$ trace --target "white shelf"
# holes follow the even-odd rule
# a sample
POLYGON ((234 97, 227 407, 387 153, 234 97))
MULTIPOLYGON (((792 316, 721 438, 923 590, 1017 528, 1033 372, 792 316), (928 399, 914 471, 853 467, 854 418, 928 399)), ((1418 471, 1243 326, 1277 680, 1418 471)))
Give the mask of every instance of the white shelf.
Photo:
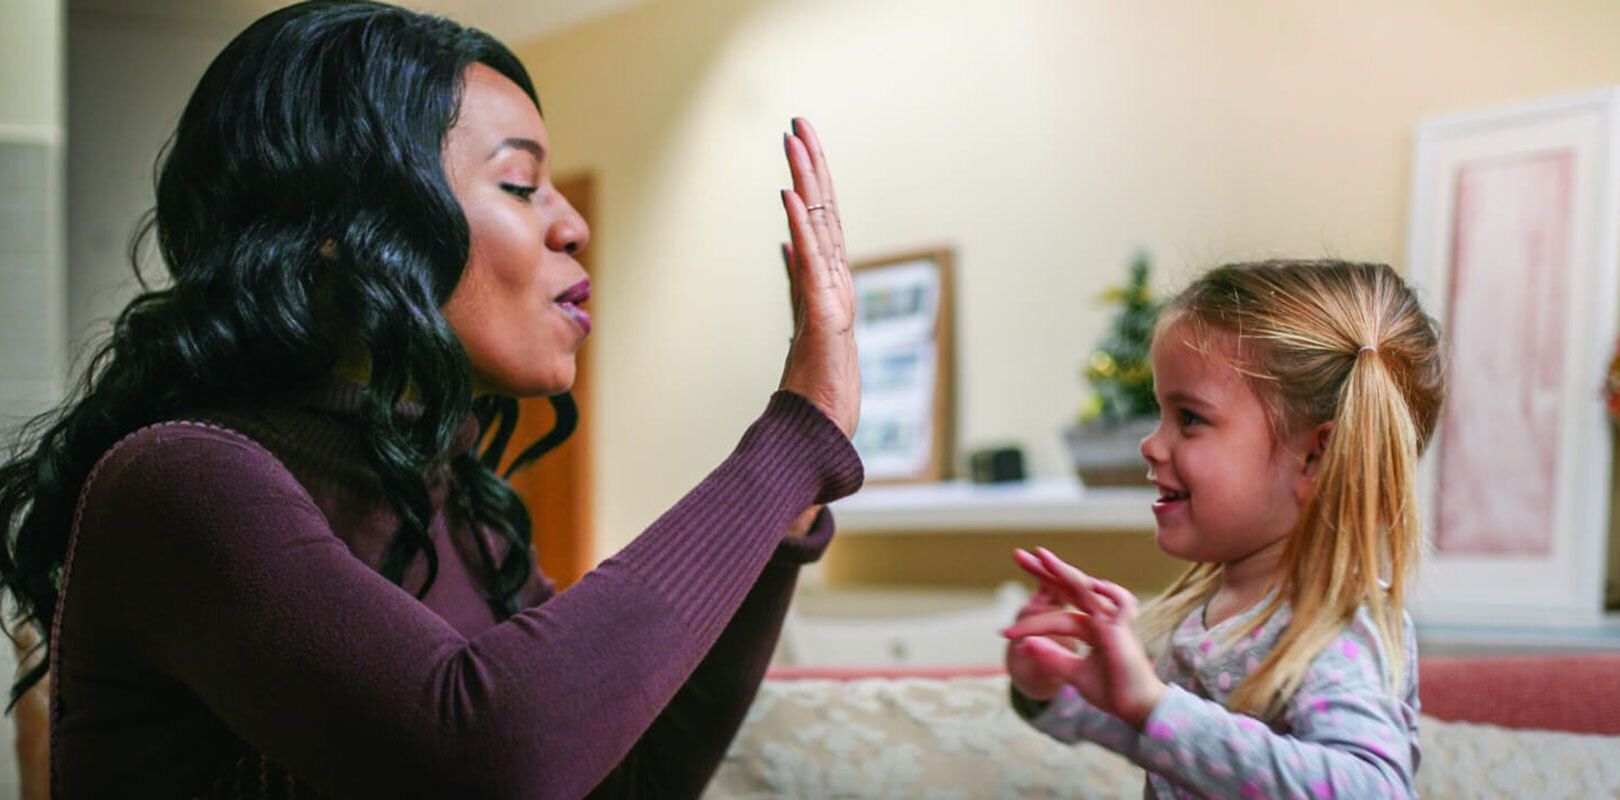
POLYGON ((975 484, 963 481, 930 484, 874 486, 832 504, 841 535, 877 532, 898 533, 990 532, 1036 530, 1123 530, 1151 532, 1155 524, 1151 508, 1158 491, 1150 487, 1111 488, 1085 488, 1076 479, 1060 478, 1001 484, 975 484))

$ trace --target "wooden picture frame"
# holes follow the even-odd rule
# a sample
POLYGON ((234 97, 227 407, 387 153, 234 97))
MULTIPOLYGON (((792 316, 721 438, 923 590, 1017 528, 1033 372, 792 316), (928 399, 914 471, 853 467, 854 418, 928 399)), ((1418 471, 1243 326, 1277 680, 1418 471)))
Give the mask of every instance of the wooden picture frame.
POLYGON ((954 253, 949 247, 933 247, 862 260, 851 264, 856 294, 856 336, 860 352, 862 379, 862 418, 853 440, 865 463, 868 484, 939 482, 951 478, 954 456, 955 390, 954 313, 954 253))
POLYGON ((1602 618, 1604 568, 1610 528, 1612 445, 1602 393, 1620 304, 1620 90, 1612 88, 1423 121, 1417 128, 1408 267, 1426 308, 1442 325, 1447 367, 1447 404, 1420 473, 1420 494, 1430 546, 1418 584, 1413 616, 1426 623, 1553 625, 1591 625, 1602 618))

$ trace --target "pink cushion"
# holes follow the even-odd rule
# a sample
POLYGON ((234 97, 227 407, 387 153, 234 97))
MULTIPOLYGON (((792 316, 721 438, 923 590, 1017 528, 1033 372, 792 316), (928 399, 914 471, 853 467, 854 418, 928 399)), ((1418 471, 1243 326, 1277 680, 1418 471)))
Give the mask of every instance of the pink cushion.
MULTIPOLYGON (((1424 713, 1446 721, 1490 724, 1510 728, 1557 730, 1566 732, 1620 735, 1620 655, 1423 658, 1420 664, 1420 696, 1424 713)), ((999 666, 968 667, 784 667, 771 670, 768 677, 777 680, 891 678, 923 678, 984 677, 1003 673, 999 666)))
POLYGON ((1485 723, 1511 728, 1527 728, 1610 735, 1620 734, 1620 655, 1583 655, 1575 656, 1529 656, 1511 657, 1423 658, 1419 666, 1420 696, 1424 713, 1447 721, 1485 723))

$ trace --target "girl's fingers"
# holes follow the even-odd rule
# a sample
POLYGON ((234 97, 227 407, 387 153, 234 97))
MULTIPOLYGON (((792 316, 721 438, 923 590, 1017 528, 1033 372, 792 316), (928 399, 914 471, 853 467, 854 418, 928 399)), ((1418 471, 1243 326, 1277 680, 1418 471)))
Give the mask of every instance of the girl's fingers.
POLYGON ((1033 554, 1022 549, 1014 549, 1014 559, 1017 564, 1028 573, 1041 581, 1043 585, 1049 583, 1060 585, 1061 581, 1050 571, 1040 559, 1033 554))
POLYGON ((1095 592, 1113 603, 1116 607, 1118 616, 1128 623, 1134 620, 1137 607, 1137 601, 1133 593, 1121 586, 1112 582, 1104 580, 1094 580, 1093 585, 1095 592))
MULTIPOLYGON (((1051 590, 1063 601, 1093 613, 1108 615, 1117 614, 1119 608, 1115 601, 1107 597, 1093 594, 1089 588, 1100 581, 1070 566, 1073 573, 1067 577, 1058 574, 1042 558, 1021 549, 1015 549, 1014 558, 1021 568, 1038 579, 1043 590, 1051 590), (1084 580, 1086 587, 1084 591, 1073 588, 1074 574, 1084 580)), ((1068 565, 1041 547, 1047 558, 1064 566, 1068 565)))
POLYGON ((1085 612, 1110 616, 1117 614, 1118 606, 1111 600, 1097 594, 1093 588, 1098 581, 1065 561, 1043 547, 1037 549, 1036 553, 1043 567, 1053 576, 1064 591, 1066 599, 1085 612))
POLYGON ((1042 670, 1056 676, 1061 676, 1066 679, 1083 667, 1084 657, 1079 655, 1075 651, 1056 640, 1045 637, 1032 637, 1017 641, 1012 645, 1040 665, 1042 670))
POLYGON ((1091 631, 1083 613, 1066 610, 1057 610, 1032 615, 1019 620, 1001 632, 1004 637, 1010 639, 1016 639, 1034 636, 1060 636, 1090 641, 1091 631))
POLYGON ((1044 547, 1040 547, 1035 550, 1035 555, 1041 567, 1054 583, 1062 588, 1068 600, 1084 610, 1087 610, 1090 579, 1085 573, 1070 565, 1044 547))

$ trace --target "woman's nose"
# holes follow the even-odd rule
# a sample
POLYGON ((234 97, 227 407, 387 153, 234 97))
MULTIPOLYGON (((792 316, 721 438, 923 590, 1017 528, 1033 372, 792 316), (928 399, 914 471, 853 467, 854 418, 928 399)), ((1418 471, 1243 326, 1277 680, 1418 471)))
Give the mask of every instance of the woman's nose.
POLYGON ((588 224, 567 199, 559 193, 560 207, 559 212, 547 231, 546 244, 549 249, 575 254, 584 248, 590 241, 590 230, 588 224))

